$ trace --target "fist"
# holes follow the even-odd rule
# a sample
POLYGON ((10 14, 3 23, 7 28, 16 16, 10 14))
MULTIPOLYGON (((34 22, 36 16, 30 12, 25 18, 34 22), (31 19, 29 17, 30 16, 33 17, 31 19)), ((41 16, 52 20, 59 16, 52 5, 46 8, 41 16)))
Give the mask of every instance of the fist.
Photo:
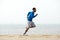
POLYGON ((37 13, 36 15, 38 15, 37 13))

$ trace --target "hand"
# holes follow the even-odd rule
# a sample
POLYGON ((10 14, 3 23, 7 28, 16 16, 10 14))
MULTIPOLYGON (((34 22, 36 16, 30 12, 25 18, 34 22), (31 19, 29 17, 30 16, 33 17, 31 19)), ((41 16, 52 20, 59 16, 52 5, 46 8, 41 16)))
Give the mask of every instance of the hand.
POLYGON ((38 15, 37 13, 36 15, 38 15))

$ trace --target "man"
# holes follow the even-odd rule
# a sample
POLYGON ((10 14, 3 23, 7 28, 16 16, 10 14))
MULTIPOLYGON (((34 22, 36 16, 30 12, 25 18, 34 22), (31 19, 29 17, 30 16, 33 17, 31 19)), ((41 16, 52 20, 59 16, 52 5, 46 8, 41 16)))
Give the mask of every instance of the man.
POLYGON ((34 18, 39 14, 34 15, 35 11, 36 13, 36 8, 32 8, 33 11, 28 13, 27 18, 28 22, 28 26, 27 26, 25 31, 23 35, 27 34, 25 33, 30 29, 28 28, 32 28, 36 27, 33 21, 31 20, 34 18))

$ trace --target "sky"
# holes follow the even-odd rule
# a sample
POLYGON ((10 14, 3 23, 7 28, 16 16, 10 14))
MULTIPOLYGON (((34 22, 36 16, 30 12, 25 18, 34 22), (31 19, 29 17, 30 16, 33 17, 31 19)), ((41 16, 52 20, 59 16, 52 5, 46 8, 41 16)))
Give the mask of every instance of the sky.
POLYGON ((33 23, 34 22, 37 24, 60 24, 60 0, 0 0, 0 24, 26 24, 27 22, 27 18, 26 18, 29 11, 32 11, 32 8, 35 7, 36 7, 37 11, 38 12, 34 13, 39 15, 37 17, 33 19, 33 23))

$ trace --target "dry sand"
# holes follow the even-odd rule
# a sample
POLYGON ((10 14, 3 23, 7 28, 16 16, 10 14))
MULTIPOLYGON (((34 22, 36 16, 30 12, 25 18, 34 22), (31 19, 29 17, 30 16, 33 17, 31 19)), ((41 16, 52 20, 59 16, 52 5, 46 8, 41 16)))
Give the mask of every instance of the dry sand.
POLYGON ((0 35, 0 40, 60 40, 60 35, 24 35, 26 36, 20 35, 0 35))

